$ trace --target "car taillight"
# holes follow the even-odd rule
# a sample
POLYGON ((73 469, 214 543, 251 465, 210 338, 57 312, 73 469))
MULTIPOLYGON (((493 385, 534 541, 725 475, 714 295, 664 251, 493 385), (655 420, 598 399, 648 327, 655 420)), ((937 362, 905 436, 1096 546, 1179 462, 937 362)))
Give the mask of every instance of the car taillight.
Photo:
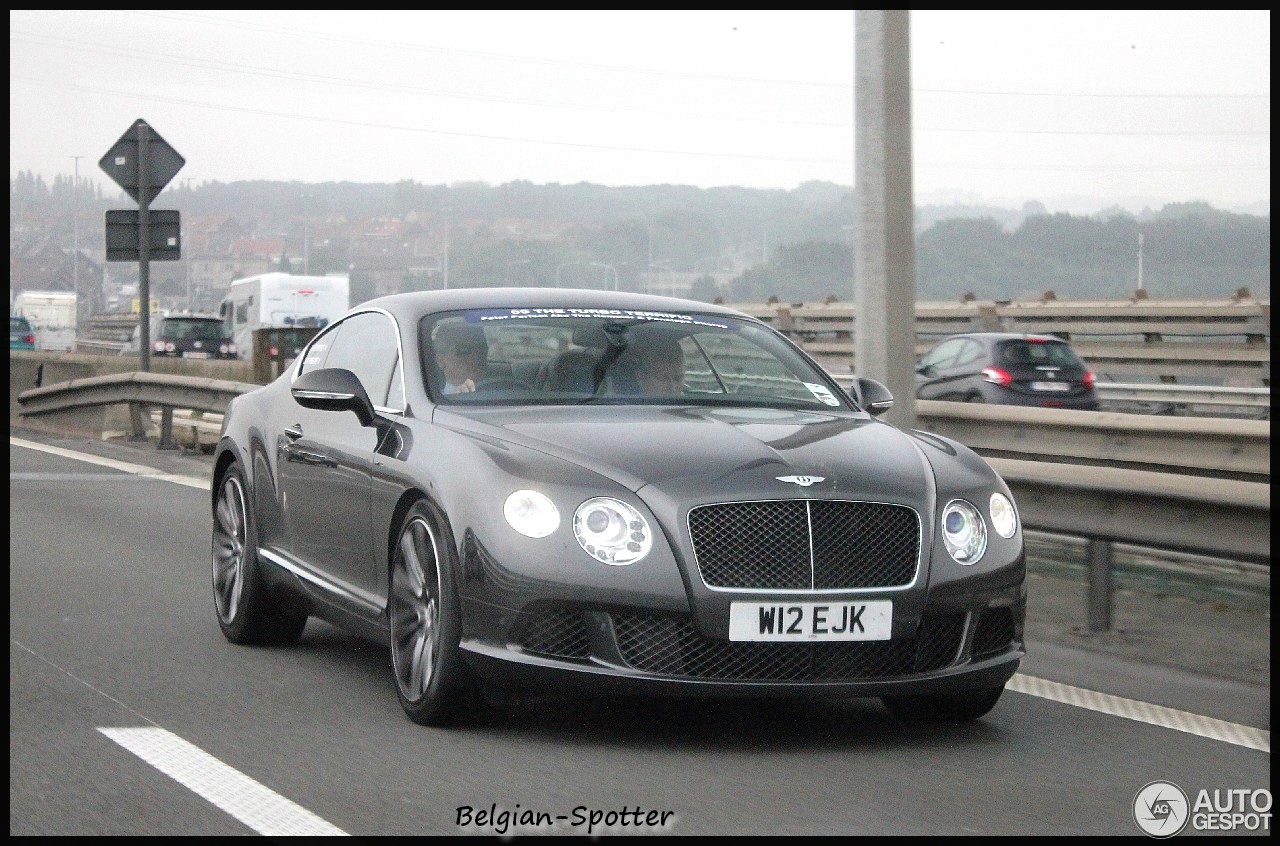
POLYGON ((35 339, 34 335, 32 334, 24 336, 24 343, 34 343, 35 339))
POLYGON ((998 385, 1002 387, 1007 387, 1013 382, 1013 378, 1011 374, 1004 370, 996 367, 988 367, 981 370, 984 380, 998 385))
POLYGON ((1084 374, 1083 381, 1086 388, 1093 388, 1096 381, 1096 374, 1090 370, 1086 370, 1084 374))
POLYGON ((169 353, 175 352, 176 348, 174 342, 167 342, 164 346, 166 352, 171 352, 169 353))
POLYGON ((227 352, 233 354, 238 352, 237 345, 233 343, 229 343, 227 346, 227 352))
POLYGON ((279 353, 279 347, 273 346, 269 348, 269 356, 276 357, 279 353))
POLYGON ((165 352, 165 345, 163 341, 157 341, 153 343, 153 348, 155 352, 165 352))

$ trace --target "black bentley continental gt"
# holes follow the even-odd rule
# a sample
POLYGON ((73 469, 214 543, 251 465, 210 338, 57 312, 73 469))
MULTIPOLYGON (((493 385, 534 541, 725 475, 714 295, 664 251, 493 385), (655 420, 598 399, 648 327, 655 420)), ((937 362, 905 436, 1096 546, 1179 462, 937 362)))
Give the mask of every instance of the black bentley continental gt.
POLYGON ((976 453, 945 437, 897 429, 876 418, 893 403, 885 386, 861 377, 842 387, 787 338, 757 319, 725 307, 665 297, 558 289, 464 289, 391 295, 359 305, 315 337, 280 379, 235 399, 227 409, 213 474, 212 580, 217 620, 227 639, 236 644, 292 644, 312 615, 388 646, 399 700, 410 719, 430 726, 460 723, 523 690, 697 696, 875 697, 904 718, 955 721, 978 719, 993 707, 1024 653, 1025 569, 1023 535, 1008 487, 976 453))

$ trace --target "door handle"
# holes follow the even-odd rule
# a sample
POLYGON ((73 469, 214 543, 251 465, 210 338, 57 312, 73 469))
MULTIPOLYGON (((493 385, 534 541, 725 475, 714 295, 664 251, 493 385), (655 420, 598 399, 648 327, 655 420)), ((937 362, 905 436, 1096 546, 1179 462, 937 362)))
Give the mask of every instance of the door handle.
POLYGON ((283 430, 283 434, 292 441, 295 441, 299 439, 304 435, 300 424, 293 424, 283 430))

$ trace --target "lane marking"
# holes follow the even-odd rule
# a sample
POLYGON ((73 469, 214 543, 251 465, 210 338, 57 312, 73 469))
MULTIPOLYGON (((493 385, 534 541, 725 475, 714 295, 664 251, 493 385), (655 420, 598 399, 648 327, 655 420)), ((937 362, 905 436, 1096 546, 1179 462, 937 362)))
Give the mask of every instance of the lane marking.
POLYGON ((98 731, 164 774, 264 836, 333 836, 347 833, 299 805, 273 791, 178 736, 162 728, 146 727, 119 728, 99 727, 98 731))
POLYGON ((1270 731, 1265 730, 1149 703, 1068 685, 1018 673, 1010 679, 1007 689, 1081 708, 1195 735, 1269 753, 1270 749, 1270 731))
MULTIPOLYGON (((1016 673, 1006 687, 1013 691, 1107 714, 1270 753, 1270 731, 1175 709, 1016 673)), ((169 475, 148 467, 85 454, 11 437, 11 444, 155 478, 209 490, 211 485, 208 480, 191 477, 169 475)))
POLYGON ((261 834, 346 835, 344 831, 237 771, 187 741, 159 727, 155 721, 20 642, 12 639, 12 645, 135 716, 151 727, 115 728, 98 727, 99 731, 146 762, 261 834))
POLYGON ((10 441, 11 446, 16 446, 43 452, 118 470, 125 473, 143 476, 205 490, 211 490, 211 480, 203 478, 165 473, 155 468, 116 460, 31 441, 11 436, 10 441))

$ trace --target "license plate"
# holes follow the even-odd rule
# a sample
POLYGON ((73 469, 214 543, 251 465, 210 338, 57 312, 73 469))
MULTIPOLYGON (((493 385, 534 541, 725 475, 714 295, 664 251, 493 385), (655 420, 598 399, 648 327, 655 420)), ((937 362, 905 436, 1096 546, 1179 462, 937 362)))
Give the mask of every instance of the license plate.
POLYGON ((207 359, 211 357, 211 353, 207 352, 197 352, 187 351, 182 354, 182 358, 199 359, 207 359))
POLYGON ((731 641, 866 641, 889 640, 891 636, 892 601, 853 601, 785 603, 757 602, 733 602, 730 608, 729 637, 731 641))
POLYGON ((1033 381, 1030 386, 1033 391, 1058 392, 1066 392, 1070 390, 1070 384, 1065 382, 1051 381, 1033 381))

